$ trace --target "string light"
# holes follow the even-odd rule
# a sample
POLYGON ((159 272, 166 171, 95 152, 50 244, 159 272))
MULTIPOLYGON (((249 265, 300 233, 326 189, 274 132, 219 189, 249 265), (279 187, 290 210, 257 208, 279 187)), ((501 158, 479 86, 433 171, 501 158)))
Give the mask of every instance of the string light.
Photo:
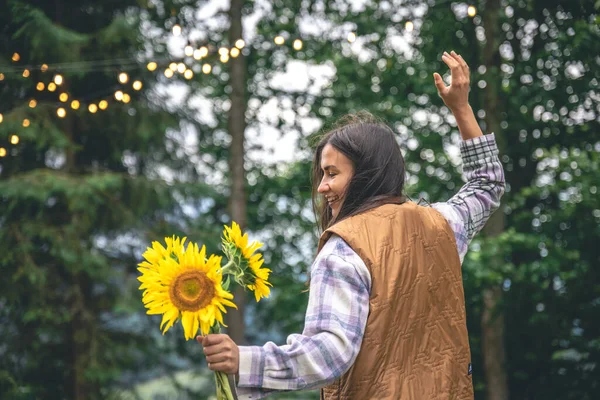
POLYGON ((4 115, 0 114, 0 123, 4 122, 3 121, 3 116, 4 115))
POLYGON ((66 115, 66 110, 63 108, 61 107, 57 109, 57 116, 60 118, 64 118, 66 115))
POLYGON ((208 48, 204 46, 202 46, 199 50, 200 55, 201 59, 202 57, 206 57, 208 54, 208 48))
POLYGON ((131 98, 130 97, 127 93, 124 93, 123 96, 123 103, 129 103, 131 98))
POLYGON ((197 49, 193 51, 193 58, 197 60, 200 60, 202 58, 200 49, 197 49))
POLYGON ((220 60, 223 63, 227 63, 229 60, 229 55, 225 54, 223 55, 221 55, 220 60))
POLYGON ((27 69, 25 69, 22 74, 22 76, 26 78, 30 76, 30 71, 27 69))
POLYGON ((31 99, 29 102, 29 107, 31 108, 35 108, 37 104, 37 101, 35 99, 31 99))
POLYGON ((405 30, 408 32, 412 32, 414 29, 414 23, 411 21, 407 21, 405 25, 405 30))
POLYGON ((29 127, 30 125, 30 120, 28 119, 24 119, 22 123, 22 126, 25 127, 29 127))
POLYGON ((172 69, 167 69, 164 71, 164 75, 168 78, 169 78, 173 77, 174 73, 172 69))
POLYGON ((191 45, 187 45, 184 50, 185 55, 189 57, 193 55, 194 51, 194 50, 191 45))
POLYGON ((184 73, 184 77, 189 80, 193 78, 193 74, 194 75, 192 70, 191 69, 187 69, 184 73))
POLYGON ((176 24, 175 24, 172 29, 173 34, 174 36, 178 36, 180 35, 182 30, 180 25, 176 24))
POLYGON ((127 74, 128 73, 123 72, 119 74, 118 79, 120 83, 124 84, 128 82, 129 78, 127 74))
POLYGON ((54 77, 54 83, 59 86, 60 85, 63 83, 63 78, 60 74, 56 74, 54 77))
POLYGON ((11 144, 16 145, 19 143, 19 136, 18 136, 15 134, 13 134, 10 139, 11 144))
POLYGON ((101 110, 106 110, 108 106, 108 102, 105 100, 101 100, 98 105, 101 110))
POLYGON ((45 84, 42 82, 38 82, 36 86, 36 89, 39 91, 43 91, 45 88, 45 84))
POLYGON ((119 90, 115 92, 114 96, 117 101, 121 101, 123 98, 123 92, 120 90, 119 90))
POLYGON ((202 67, 202 72, 205 74, 209 74, 211 72, 212 68, 213 67, 209 64, 205 63, 202 67))
POLYGON ((275 44, 278 45, 283 45, 285 41, 285 39, 281 36, 276 36, 274 39, 275 44))
POLYGON ((155 62, 150 62, 147 64, 147 68, 149 71, 153 71, 156 70, 157 66, 157 63, 155 62))
POLYGON ((88 106, 88 109, 91 114, 92 112, 92 114, 97 112, 98 110, 98 106, 96 104, 92 103, 88 106))
POLYGON ((46 64, 42 64, 41 69, 40 67, 41 72, 46 72, 48 69, 48 65, 46 64))
POLYGON ((223 56, 224 55, 228 55, 229 51, 229 49, 225 47, 220 47, 218 51, 219 55, 223 56))
POLYGON ((245 43, 243 39, 239 39, 235 42, 235 46, 239 49, 240 49, 240 50, 244 48, 245 44, 245 43))
POLYGON ((472 5, 470 5, 467 10, 468 16, 470 17, 474 17, 476 15, 477 11, 476 7, 472 5))
POLYGON ((4 80, 5 77, 3 73, 0 73, 0 81, 4 80))
POLYGON ((235 47, 231 49, 230 52, 231 57, 235 58, 239 56, 240 52, 241 51, 237 48, 235 47))
POLYGON ((55 91, 57 87, 55 83, 54 82, 50 82, 47 87, 48 91, 53 92, 55 91))
POLYGON ((66 102, 68 101, 69 95, 66 93, 61 93, 59 96, 59 100, 62 102, 66 102))
POLYGON ((137 91, 141 90, 142 86, 143 86, 141 81, 137 80, 133 82, 133 86, 132 84, 134 90, 139 90, 137 91))
POLYGON ((349 32, 347 38, 348 42, 353 43, 356 39, 356 34, 353 32, 349 32))
POLYGON ((5 157, 7 153, 6 149, 4 147, 0 147, 0 157, 5 157))
POLYGON ((75 110, 79 109, 80 105, 80 102, 77 100, 73 100, 71 103, 71 107, 74 111, 75 110))
POLYGON ((303 44, 302 40, 298 39, 296 39, 293 43, 293 48, 296 50, 301 50, 303 46, 303 44))
POLYGON ((177 63, 176 63, 173 62, 169 64, 169 69, 174 72, 177 71, 177 63))
POLYGON ((12 61, 17 62, 20 60, 20 56, 19 54, 15 52, 12 56, 12 61))
POLYGON ((177 72, 182 73, 184 73, 186 69, 186 65, 183 63, 178 63, 177 66, 177 72))

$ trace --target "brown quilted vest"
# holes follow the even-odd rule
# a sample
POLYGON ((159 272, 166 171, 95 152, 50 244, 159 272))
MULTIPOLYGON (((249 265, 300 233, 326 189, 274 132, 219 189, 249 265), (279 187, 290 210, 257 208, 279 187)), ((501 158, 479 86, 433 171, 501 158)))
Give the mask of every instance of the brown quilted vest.
POLYGON ((466 323, 465 304, 460 261, 453 232, 444 217, 433 208, 419 206, 410 201, 400 205, 388 204, 339 222, 324 232, 319 243, 319 251, 333 233, 343 238, 365 263, 371 275, 370 309, 361 349, 353 366, 339 379, 321 391, 321 399, 351 400, 384 399, 421 400, 474 399, 470 368, 470 352, 466 323))

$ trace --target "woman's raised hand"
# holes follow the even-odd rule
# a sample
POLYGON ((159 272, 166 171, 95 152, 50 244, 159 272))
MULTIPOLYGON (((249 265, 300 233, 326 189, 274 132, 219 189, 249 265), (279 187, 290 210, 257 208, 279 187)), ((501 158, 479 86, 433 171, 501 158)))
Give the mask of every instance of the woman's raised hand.
POLYGON ((439 94, 448 108, 454 113, 463 109, 469 108, 468 97, 470 86, 470 74, 469 67, 461 56, 452 51, 450 53, 444 52, 441 59, 449 66, 451 73, 451 82, 450 86, 446 86, 442 78, 438 72, 434 73, 435 84, 439 94))

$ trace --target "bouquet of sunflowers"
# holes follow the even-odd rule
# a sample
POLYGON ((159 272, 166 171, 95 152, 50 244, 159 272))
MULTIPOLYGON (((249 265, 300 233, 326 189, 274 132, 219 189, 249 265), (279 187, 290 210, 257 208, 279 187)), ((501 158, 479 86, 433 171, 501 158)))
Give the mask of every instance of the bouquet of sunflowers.
MULTIPOLYGON (((142 283, 138 289, 143 290, 142 301, 148 310, 146 314, 162 314, 162 321, 160 325, 163 334, 178 321, 182 323, 186 340, 195 338, 199 330, 202 335, 220 332, 226 307, 236 307, 230 289, 231 281, 253 291, 257 302, 262 298, 269 296, 271 285, 268 281, 270 270, 262 267, 263 261, 261 253, 256 252, 263 244, 255 241, 249 243, 247 233, 242 235, 239 225, 233 222, 231 227, 225 226, 222 239, 222 249, 227 263, 222 265, 222 257, 212 254, 207 257, 205 245, 200 248, 195 242, 185 245, 186 239, 177 237, 165 238, 165 246, 156 241, 143 253, 144 261, 137 266, 142 275, 137 279, 142 283)), ((234 398, 226 373, 215 372, 218 400, 230 400, 234 398)))

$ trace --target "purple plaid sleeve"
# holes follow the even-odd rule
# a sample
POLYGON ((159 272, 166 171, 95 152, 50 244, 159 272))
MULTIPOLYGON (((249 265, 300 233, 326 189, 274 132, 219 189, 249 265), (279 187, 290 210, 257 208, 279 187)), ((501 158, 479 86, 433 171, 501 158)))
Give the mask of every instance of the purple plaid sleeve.
POLYGON ((492 213, 499 207, 501 198, 504 192, 505 184, 503 167, 498 157, 498 151, 494 134, 490 134, 463 141, 460 147, 463 164, 463 170, 467 183, 448 202, 432 204, 448 221, 450 226, 454 232, 461 262, 466 254, 470 240, 482 229, 492 213))
POLYGON ((240 359, 236 391, 239 399, 257 399, 276 391, 307 390, 322 387, 343 375, 352 365, 360 349, 369 309, 370 281, 368 270, 361 259, 341 238, 334 236, 327 243, 319 254, 312 267, 308 306, 305 319, 304 333, 290 335, 285 345, 279 346, 269 341, 263 346, 240 346, 240 359))

